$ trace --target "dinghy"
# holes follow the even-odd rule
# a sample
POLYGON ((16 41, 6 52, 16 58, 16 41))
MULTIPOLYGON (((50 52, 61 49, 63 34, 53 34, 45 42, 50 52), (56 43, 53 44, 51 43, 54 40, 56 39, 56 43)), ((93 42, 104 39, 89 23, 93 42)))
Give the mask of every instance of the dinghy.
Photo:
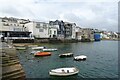
POLYGON ((41 47, 32 47, 32 49, 36 50, 40 49, 44 49, 46 47, 43 46, 39 46, 41 47))
POLYGON ((54 69, 49 71, 49 74, 53 76, 68 76, 77 74, 79 71, 76 67, 72 67, 68 68, 60 68, 54 69))
POLYGON ((79 60, 86 60, 87 56, 83 55, 78 56, 74 57, 74 60, 78 61, 79 60))
POLYGON ((35 56, 39 56, 37 57, 41 56, 39 57, 46 56, 50 56, 52 54, 49 52, 38 52, 33 55, 35 56))
POLYGON ((56 51, 58 49, 54 48, 56 49, 43 49, 43 51, 56 51))
POLYGON ((73 53, 63 53, 65 54, 61 54, 58 56, 62 58, 65 57, 72 57, 73 55, 73 53))

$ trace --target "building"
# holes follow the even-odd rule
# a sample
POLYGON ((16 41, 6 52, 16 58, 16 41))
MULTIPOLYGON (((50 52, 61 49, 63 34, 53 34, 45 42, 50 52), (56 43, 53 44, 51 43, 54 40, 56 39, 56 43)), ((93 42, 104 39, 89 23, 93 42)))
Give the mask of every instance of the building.
POLYGON ((83 29, 78 26, 77 25, 75 29, 76 35, 76 39, 80 41, 81 40, 83 35, 82 30, 83 29))
POLYGON ((14 42, 21 40, 26 40, 26 42, 29 38, 29 40, 34 38, 30 37, 31 32, 29 32, 27 28, 23 25, 26 25, 22 23, 22 24, 18 22, 19 19, 11 17, 10 18, 4 17, 5 18, 0 18, 0 34, 2 37, 2 39, 3 37, 6 41, 11 40, 14 42))
POLYGON ((49 25, 49 38, 57 38, 57 28, 58 30, 59 25, 49 25))
POLYGON ((68 22, 64 22, 65 30, 65 39, 72 39, 72 24, 68 22))
POLYGON ((55 21, 49 21, 49 24, 52 25, 59 25, 58 29, 57 30, 57 38, 60 39, 64 39, 65 37, 65 31, 64 22, 62 21, 57 20, 55 21))
POLYGON ((72 39, 76 39, 76 31, 75 33, 76 28, 76 24, 74 23, 72 23, 72 39))
POLYGON ((76 38, 76 34, 75 30, 76 24, 74 23, 64 22, 65 32, 65 39, 75 39, 76 38))
POLYGON ((36 38, 45 38, 43 39, 48 38, 49 38, 49 23, 41 22, 36 22, 32 21, 30 22, 26 24, 25 23, 25 28, 26 26, 31 33, 32 31, 32 36, 36 38))
POLYGON ((81 41, 94 41, 94 29, 88 28, 82 28, 82 34, 81 38, 82 36, 81 41))
POLYGON ((31 33, 32 31, 32 36, 36 38, 44 39, 53 38, 57 38, 57 31, 59 27, 59 25, 51 25, 53 24, 50 25, 49 23, 41 22, 37 22, 31 21, 33 22, 30 22, 26 24, 25 23, 25 28, 26 26, 31 33))

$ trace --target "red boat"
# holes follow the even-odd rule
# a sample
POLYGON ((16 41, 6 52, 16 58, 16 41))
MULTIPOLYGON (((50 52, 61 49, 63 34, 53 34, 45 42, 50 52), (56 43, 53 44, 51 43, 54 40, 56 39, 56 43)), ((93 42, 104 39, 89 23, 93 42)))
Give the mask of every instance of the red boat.
POLYGON ((50 56, 51 54, 51 52, 38 52, 33 55, 35 56, 50 56))

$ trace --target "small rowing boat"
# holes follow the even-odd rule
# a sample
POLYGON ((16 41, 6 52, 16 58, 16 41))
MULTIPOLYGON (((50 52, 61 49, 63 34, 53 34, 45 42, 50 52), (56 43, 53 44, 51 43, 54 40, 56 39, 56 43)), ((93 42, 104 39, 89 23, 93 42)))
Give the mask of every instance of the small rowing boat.
POLYGON ((37 52, 33 55, 36 56, 50 56, 51 54, 51 52, 37 52))
POLYGON ((68 76, 77 74, 79 71, 76 67, 72 67, 68 68, 60 68, 54 69, 49 71, 49 74, 53 76, 68 76))
POLYGON ((61 54, 58 56, 62 58, 65 57, 72 57, 73 55, 73 53, 63 53, 65 54, 61 54))
POLYGON ((57 51, 56 47, 55 49, 43 49, 43 51, 57 51))
POLYGON ((74 57, 74 60, 78 61, 79 60, 86 60, 87 56, 83 55, 78 56, 74 57))
POLYGON ((42 46, 38 46, 40 47, 32 47, 32 49, 36 50, 40 49, 44 49, 46 47, 42 46))

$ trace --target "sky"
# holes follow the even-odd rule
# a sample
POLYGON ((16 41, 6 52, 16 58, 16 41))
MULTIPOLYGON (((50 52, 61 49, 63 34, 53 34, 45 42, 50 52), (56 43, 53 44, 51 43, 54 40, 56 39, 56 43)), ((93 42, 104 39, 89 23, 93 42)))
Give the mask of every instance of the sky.
POLYGON ((118 32, 118 4, 119 0, 66 0, 62 1, 58 0, 0 0, 0 17, 12 17, 25 19, 29 19, 33 21, 45 22, 49 22, 50 20, 54 21, 57 20, 62 20, 66 22, 70 22, 75 23, 82 28, 92 28, 101 30, 112 31, 118 32))

